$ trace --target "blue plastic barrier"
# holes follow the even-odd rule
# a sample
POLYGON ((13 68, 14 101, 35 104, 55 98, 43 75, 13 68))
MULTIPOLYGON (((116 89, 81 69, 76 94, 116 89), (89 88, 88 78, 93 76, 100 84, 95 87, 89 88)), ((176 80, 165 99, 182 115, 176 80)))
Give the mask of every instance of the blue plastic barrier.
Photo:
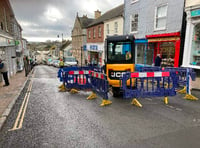
POLYGON ((148 72, 161 71, 162 69, 163 68, 156 66, 148 67, 144 66, 146 67, 141 67, 140 70, 140 72, 148 72))
POLYGON ((107 76, 105 74, 92 71, 91 74, 91 83, 90 81, 92 90, 93 91, 98 94, 98 95, 102 97, 106 100, 108 100, 109 85, 107 80, 107 76))
POLYGON ((72 89, 85 90, 89 90, 91 89, 90 78, 90 72, 92 71, 86 70, 74 70, 76 71, 70 70, 72 71, 64 72, 65 73, 64 75, 65 87, 68 89, 72 89))
POLYGON ((178 67, 179 68, 173 67, 167 67, 163 68, 154 66, 155 67, 141 67, 141 71, 144 72, 162 71, 164 71, 175 72, 176 74, 177 80, 178 78, 178 83, 177 87, 180 86, 186 86, 187 84, 187 79, 186 77, 187 73, 187 69, 189 69, 189 76, 191 77, 192 81, 195 81, 196 75, 196 74, 192 68, 188 68, 178 67))
POLYGON ((123 75, 122 80, 123 97, 126 98, 130 98, 149 97, 159 97, 164 96, 164 97, 177 95, 176 94, 175 88, 177 87, 177 80, 176 73, 174 72, 137 72, 133 73, 127 73, 123 75), (127 86, 127 81, 131 82, 130 83, 134 82, 134 85, 131 84, 130 86, 134 86, 135 87, 131 87, 127 86))
POLYGON ((96 98, 96 94, 97 94, 103 98, 101 106, 105 106, 110 104, 113 103, 109 100, 108 99, 108 95, 109 87, 106 75, 102 73, 96 72, 97 71, 102 71, 100 67, 100 69, 92 67, 79 67, 79 70, 73 70, 65 72, 63 72, 64 74, 63 76, 65 84, 64 85, 67 90, 70 90, 71 93, 77 93, 79 89, 80 90, 85 90, 89 91, 90 90, 94 92, 86 99, 90 100, 96 98), (94 70, 96 71, 93 71, 94 70))
POLYGON ((187 70, 189 70, 189 76, 191 77, 192 81, 195 81, 196 75, 196 74, 192 68, 185 68, 181 67, 177 68, 171 67, 167 67, 162 69, 164 71, 176 72, 176 75, 178 79, 178 86, 186 86, 187 84, 187 70))
POLYGON ((57 75, 57 76, 62 83, 63 79, 63 73, 66 72, 78 70, 92 70, 97 72, 101 72, 104 70, 102 68, 95 66, 85 66, 81 67, 73 66, 67 66, 69 67, 59 68, 57 75))

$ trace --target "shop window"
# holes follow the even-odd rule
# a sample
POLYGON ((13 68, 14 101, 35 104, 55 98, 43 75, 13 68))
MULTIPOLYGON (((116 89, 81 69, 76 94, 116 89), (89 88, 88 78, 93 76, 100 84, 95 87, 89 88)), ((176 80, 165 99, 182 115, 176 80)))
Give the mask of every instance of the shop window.
POLYGON ((138 31, 138 14, 135 14, 131 15, 130 21, 131 29, 131 33, 134 33, 138 31))
POLYGON ((161 43, 160 48, 160 53, 162 57, 162 61, 161 66, 164 67, 174 67, 174 63, 175 51, 175 46, 174 44, 176 43, 172 42, 163 42, 165 43, 161 43))
POLYGON ((156 7, 155 16, 154 29, 157 30, 161 30, 166 29, 166 25, 167 15, 167 4, 166 4, 164 5, 163 5, 156 7))
POLYGON ((196 65, 200 66, 200 24, 197 24, 194 28, 192 43, 191 55, 190 60, 190 64, 195 65, 196 65))
POLYGON ((136 63, 139 64, 146 64, 145 61, 145 45, 143 44, 137 44, 136 48, 137 58, 136 63))
POLYGON ((147 65, 152 65, 153 63, 154 52, 155 44, 153 43, 149 43, 148 48, 146 54, 147 54, 146 57, 147 57, 146 62, 147 65))

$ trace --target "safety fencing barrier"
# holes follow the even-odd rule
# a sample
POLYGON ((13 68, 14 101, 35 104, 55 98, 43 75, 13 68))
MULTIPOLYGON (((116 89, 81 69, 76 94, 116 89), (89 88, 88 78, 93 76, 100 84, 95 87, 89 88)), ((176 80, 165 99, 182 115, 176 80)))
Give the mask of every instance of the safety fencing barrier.
POLYGON ((138 100, 137 99, 137 98, 142 97, 165 97, 164 100, 165 104, 168 104, 168 96, 172 96, 176 95, 176 93, 175 89, 177 86, 177 80, 176 73, 174 72, 137 72, 133 73, 127 73, 123 74, 122 81, 123 98, 133 98, 132 103, 132 104, 142 107, 142 106, 138 100), (134 84, 127 85, 127 81, 134 84))
POLYGON ((178 92, 183 94, 187 94, 186 95, 184 98, 191 100, 197 100, 199 99, 192 95, 191 94, 190 88, 191 84, 191 81, 195 81, 196 75, 195 71, 193 71, 195 70, 191 68, 177 67, 179 68, 173 67, 163 67, 165 68, 158 67, 154 66, 156 67, 142 67, 140 68, 141 72, 156 71, 166 71, 175 72, 176 74, 176 78, 177 76, 178 82, 177 80, 178 83, 176 88, 182 87, 184 88, 178 91, 178 92))
POLYGON ((90 99, 91 99, 95 93, 101 96, 102 98, 103 96, 103 98, 101 106, 103 106, 108 105, 112 103, 109 99, 108 101, 109 84, 108 83, 107 76, 105 74, 97 72, 91 71, 91 75, 90 75, 91 80, 90 84, 91 82, 91 86, 93 93, 87 98, 90 99))
POLYGON ((63 73, 62 76, 64 84, 64 89, 61 91, 69 91, 72 93, 77 93, 80 91, 92 91, 92 94, 86 99, 91 100, 97 97, 96 93, 97 94, 103 98, 101 105, 102 106, 108 105, 112 103, 112 102, 108 100, 108 87, 109 87, 106 75, 102 73, 102 69, 97 67, 76 67, 75 70, 72 70, 71 68, 63 70, 62 73, 63 73))

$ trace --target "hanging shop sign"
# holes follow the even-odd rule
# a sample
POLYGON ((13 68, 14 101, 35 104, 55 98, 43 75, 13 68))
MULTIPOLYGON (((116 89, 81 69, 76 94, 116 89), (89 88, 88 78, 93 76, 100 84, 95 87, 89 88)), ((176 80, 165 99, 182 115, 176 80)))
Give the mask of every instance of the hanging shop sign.
POLYGON ((195 10, 191 11, 191 17, 193 17, 200 16, 200 9, 195 10))

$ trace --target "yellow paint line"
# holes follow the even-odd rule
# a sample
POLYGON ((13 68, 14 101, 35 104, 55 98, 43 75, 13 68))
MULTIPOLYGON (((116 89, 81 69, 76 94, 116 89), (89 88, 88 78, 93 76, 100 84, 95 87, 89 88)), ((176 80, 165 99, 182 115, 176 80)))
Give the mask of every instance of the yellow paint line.
POLYGON ((22 126, 24 118, 28 103, 30 95, 30 92, 32 88, 32 82, 31 80, 29 85, 23 101, 21 106, 17 117, 14 125, 12 129, 8 130, 11 131, 17 130, 21 128, 22 128, 22 126), (19 122, 19 127, 18 125, 19 122))

